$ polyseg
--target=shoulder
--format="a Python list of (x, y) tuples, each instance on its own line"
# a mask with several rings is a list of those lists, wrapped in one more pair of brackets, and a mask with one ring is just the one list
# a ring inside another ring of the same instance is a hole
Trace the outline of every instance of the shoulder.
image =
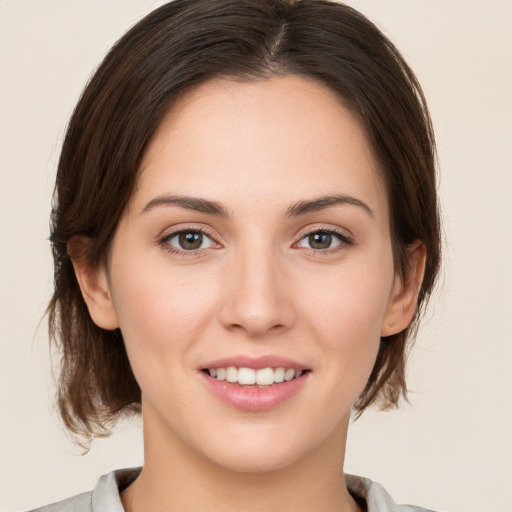
[(31, 512), (69, 512), (71, 509), (75, 512), (88, 512), (92, 511), (92, 492), (86, 492), (64, 500), (32, 510)]
[(102, 476), (98, 481), (93, 491), (80, 494), (58, 502), (35, 509), (29, 512), (124, 512), (120, 496), (120, 492), (129, 485), (139, 474), (141, 468), (133, 468), (114, 471)]
[(435, 512), (421, 507), (409, 505), (398, 505), (381, 485), (367, 478), (351, 475), (346, 475), (346, 484), (350, 492), (358, 501), (362, 501), (366, 506), (367, 512)]

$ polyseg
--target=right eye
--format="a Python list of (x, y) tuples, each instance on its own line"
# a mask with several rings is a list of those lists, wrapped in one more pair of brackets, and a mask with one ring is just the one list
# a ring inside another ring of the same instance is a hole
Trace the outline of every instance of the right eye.
[(172, 252), (177, 252), (181, 253), (186, 252), (194, 252), (213, 247), (215, 243), (206, 233), (201, 230), (191, 229), (182, 230), (176, 231), (167, 235), (161, 240), (161, 244), (165, 245), (168, 250)]

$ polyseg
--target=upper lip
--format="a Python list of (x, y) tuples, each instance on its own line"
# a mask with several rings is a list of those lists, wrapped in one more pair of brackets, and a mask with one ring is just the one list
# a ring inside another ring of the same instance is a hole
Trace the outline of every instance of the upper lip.
[(304, 370), (311, 369), (308, 366), (294, 360), (282, 356), (268, 354), (270, 355), (257, 356), (257, 357), (246, 355), (231, 356), (215, 360), (207, 363), (200, 368), (203, 369), (211, 369), (233, 367), (240, 368), (244, 367), (256, 370), (266, 368), (277, 368), (282, 367), (286, 369)]

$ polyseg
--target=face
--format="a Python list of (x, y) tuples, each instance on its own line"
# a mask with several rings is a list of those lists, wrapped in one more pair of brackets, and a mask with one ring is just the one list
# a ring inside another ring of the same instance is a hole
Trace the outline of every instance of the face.
[(151, 443), (169, 442), (224, 467), (244, 471), (280, 469), (335, 444), (343, 446), (352, 405), (365, 386), (374, 363), (381, 337), (400, 323), (396, 311), (401, 292), (393, 265), (386, 193), (360, 124), (327, 87), (298, 77), (283, 77), (252, 83), (212, 81), (190, 92), (175, 106), (155, 133), (141, 163), (140, 179), (114, 237), (106, 268), (100, 271), (100, 283), (105, 291), (103, 309), (89, 306), (95, 322), (106, 327), (120, 326), (133, 370), (142, 391), (145, 431)]

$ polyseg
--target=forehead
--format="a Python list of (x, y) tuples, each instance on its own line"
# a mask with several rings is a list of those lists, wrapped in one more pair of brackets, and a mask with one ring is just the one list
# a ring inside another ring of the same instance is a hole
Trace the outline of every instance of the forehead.
[(310, 196), (340, 193), (371, 195), (374, 202), (383, 201), (384, 188), (363, 128), (354, 114), (349, 111), (337, 94), (318, 82), (297, 76), (286, 76), (251, 82), (238, 82), (217, 79), (207, 82), (183, 95), (173, 106), (152, 137), (141, 162), (139, 189), (145, 197), (160, 193), (215, 194), (219, 200), (267, 198), (284, 204)]

